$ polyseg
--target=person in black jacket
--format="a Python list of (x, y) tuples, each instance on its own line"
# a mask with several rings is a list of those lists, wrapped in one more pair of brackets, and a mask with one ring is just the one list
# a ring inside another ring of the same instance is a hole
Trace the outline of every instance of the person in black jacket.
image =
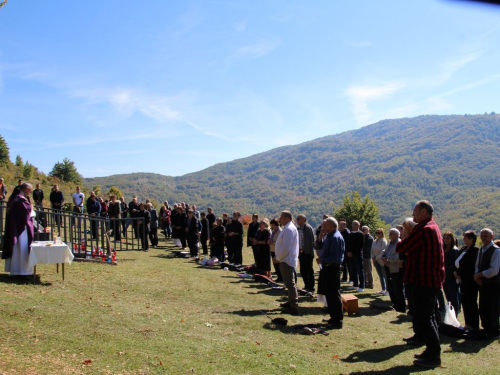
[(172, 217), (172, 224), (173, 230), (174, 228), (178, 237), (172, 236), (175, 238), (179, 238), (183, 250), (186, 249), (187, 244), (186, 243), (186, 225), (187, 217), (182, 206), (178, 206), (177, 209), (177, 213), (176, 215)]
[(90, 196), (87, 201), (87, 212), (90, 217), (91, 215), (91, 232), (92, 238), (96, 239), (97, 237), (97, 228), (98, 222), (97, 218), (100, 217), (101, 210), (101, 206), (94, 192), (92, 191)]
[(136, 217), (139, 218), (137, 221), (138, 234), (141, 240), (142, 248), (146, 253), (149, 248), (148, 235), (149, 237), (151, 217), (150, 212), (146, 208), (146, 203), (139, 203), (139, 210), (136, 214)]
[(466, 328), (479, 329), (479, 311), (477, 299), (478, 299), (479, 285), (474, 281), (475, 267), (477, 257), (479, 249), (475, 245), (477, 240), (477, 236), (474, 231), (471, 230), (464, 232), (463, 237), (464, 245), (460, 250), (454, 264), (455, 268), (453, 273), (460, 287), (461, 299)]
[(363, 264), (363, 255), (364, 237), (363, 233), (359, 231), (360, 225), (359, 221), (355, 220), (352, 223), (352, 230), (349, 236), (349, 246), (347, 250), (347, 255), (351, 264), (351, 267), (353, 286), (346, 288), (349, 290), (356, 290), (360, 292), (364, 291), (365, 285), (365, 276)]
[(211, 256), (217, 257), (220, 262), (224, 262), (225, 258), (224, 252), (225, 236), (226, 229), (223, 225), (223, 221), (222, 218), (216, 218), (216, 227), (214, 227), (211, 233), (211, 239), (213, 244)]
[[(121, 219), (127, 219), (128, 211), (128, 205), (125, 201), (125, 199), (124, 197), (120, 197), (120, 206), (121, 216), (120, 214)], [(126, 230), (128, 226), (131, 223), (126, 223), (130, 220), (121, 220), (123, 235), (125, 238), (126, 234)]]
[(112, 194), (110, 196), (110, 200), (108, 208), (108, 212), (111, 228), (113, 231), (113, 235), (115, 239), (115, 242), (121, 240), (120, 221), (120, 217), (121, 209), (120, 202), (116, 200), (116, 195)]
[(259, 226), (258, 215), (253, 213), (252, 218), (252, 222), (249, 224), (247, 232), (247, 247), (252, 247), (252, 250), (254, 258), (254, 262), (257, 263), (257, 257), (256, 253), (258, 250), (258, 246), (253, 245), (253, 242), (257, 232), (259, 230)]
[(236, 264), (242, 264), (243, 262), (242, 254), (243, 242), (243, 225), (239, 220), (241, 216), (239, 212), (233, 212), (233, 219), (226, 229), (227, 233), (228, 239), (231, 243), (232, 253), (233, 256), (230, 262)]
[[(140, 206), (139, 205), (137, 198), (137, 196), (133, 196), (133, 198), (131, 202), (130, 202), (128, 206), (128, 210), (130, 218), (135, 218), (139, 217)], [(132, 225), (134, 233), (134, 238), (139, 238), (138, 227), (138, 221), (133, 219), (132, 220)]]
[(45, 215), (43, 212), (43, 207), (44, 193), (41, 187), (40, 183), (38, 183), (37, 185), (36, 183), (36, 188), (33, 192), (33, 197), (34, 205), (37, 210), (36, 211), (36, 221), (42, 225), (44, 227), (46, 227), (46, 220)]
[(206, 216), (205, 212), (200, 213), (201, 219), (201, 227), (202, 227), (201, 231), (200, 240), (202, 245), (203, 253), (204, 255), (208, 255), (208, 251), (207, 242), (210, 238), (211, 237), (210, 233), (212, 229), (210, 226), (209, 220)]
[(54, 216), (54, 220), (56, 225), (61, 225), (61, 217), (58, 213), (58, 211), (62, 210), (62, 208), (64, 201), (64, 194), (61, 190), (60, 192), (58, 185), (54, 185), (54, 186), (51, 193), (49, 198), (52, 206), (52, 208), (56, 213)]
[(189, 248), (191, 257), (198, 257), (198, 244), (201, 228), (200, 221), (194, 216), (194, 212), (191, 208), (188, 211), (188, 216), (186, 220), (185, 230), (186, 234), (187, 243)]

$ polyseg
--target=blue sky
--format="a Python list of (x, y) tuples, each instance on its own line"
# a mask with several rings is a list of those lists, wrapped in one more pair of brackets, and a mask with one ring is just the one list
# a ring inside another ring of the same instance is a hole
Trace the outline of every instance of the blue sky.
[(152, 172), (175, 176), (200, 170), (215, 164), (248, 156), (274, 148), (358, 128), (386, 118), (411, 117), (424, 114), (475, 114), (500, 110), (498, 95), (500, 80), (500, 7), (441, 0), (263, 1), (128, 1), (21, 1), (11, 0), (0, 11), (0, 133), (9, 143), (12, 160), (18, 154), (47, 173), (54, 164), (66, 157), (74, 161), (80, 173), (86, 177), (135, 172)]

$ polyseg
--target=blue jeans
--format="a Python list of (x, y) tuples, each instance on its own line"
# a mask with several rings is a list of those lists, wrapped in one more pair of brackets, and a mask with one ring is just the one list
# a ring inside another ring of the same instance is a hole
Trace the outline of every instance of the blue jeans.
[(386, 275), (384, 267), (377, 262), (375, 262), (375, 267), (380, 280), (382, 290), (387, 290), (386, 281)]

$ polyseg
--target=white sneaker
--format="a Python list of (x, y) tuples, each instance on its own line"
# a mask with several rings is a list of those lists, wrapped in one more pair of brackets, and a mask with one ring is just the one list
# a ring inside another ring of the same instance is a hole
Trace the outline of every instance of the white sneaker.
[(347, 290), (357, 290), (358, 288), (353, 286), (349, 286), (348, 288), (347, 286)]
[(381, 290), (377, 292), (376, 293), (376, 294), (381, 295), (383, 295), (385, 292), (385, 290)]
[(362, 292), (365, 290), (363, 288), (359, 288), (358, 287), (357, 292)]
[(384, 291), (383, 295), (385, 296), (389, 296), (389, 292), (388, 291)]

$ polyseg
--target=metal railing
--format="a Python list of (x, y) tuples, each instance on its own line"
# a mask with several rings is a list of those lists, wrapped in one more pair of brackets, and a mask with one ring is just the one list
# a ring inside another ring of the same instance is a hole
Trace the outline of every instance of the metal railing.
[[(145, 226), (140, 224), (141, 218), (131, 217), (115, 219), (110, 219), (106, 217), (97, 217), (79, 213), (57, 210), (45, 207), (33, 207), (36, 215), (34, 219), (35, 235), (35, 240), (52, 240), (55, 234), (70, 247), (75, 257), (86, 257), (97, 249), (102, 249), (104, 253), (110, 254), (111, 249), (121, 251), (144, 250), (145, 241), (149, 241), (148, 234)], [(3, 203), (0, 207), (0, 219), (1, 243), (3, 247), (3, 236), (5, 232), (5, 220), (7, 209)]]

